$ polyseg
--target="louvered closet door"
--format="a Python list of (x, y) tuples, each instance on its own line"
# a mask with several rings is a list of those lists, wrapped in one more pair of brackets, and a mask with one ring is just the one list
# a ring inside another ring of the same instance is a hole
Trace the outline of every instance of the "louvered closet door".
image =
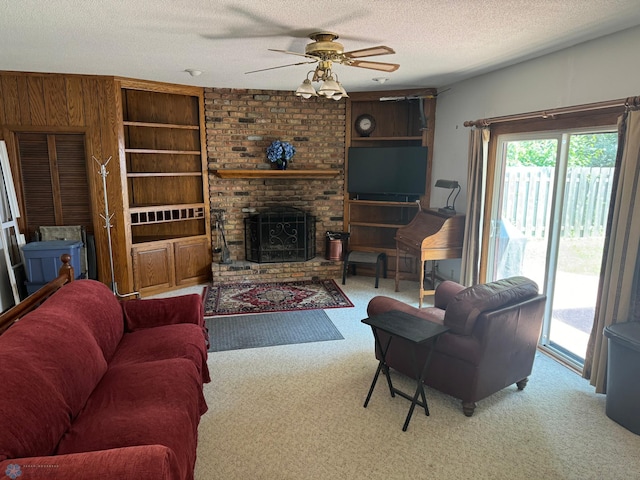
[(32, 238), (37, 226), (74, 225), (83, 225), (89, 233), (93, 232), (85, 150), (85, 139), (83, 134), (21, 133), (17, 135), (20, 159), (22, 185), (24, 194), (26, 230), (27, 238)]

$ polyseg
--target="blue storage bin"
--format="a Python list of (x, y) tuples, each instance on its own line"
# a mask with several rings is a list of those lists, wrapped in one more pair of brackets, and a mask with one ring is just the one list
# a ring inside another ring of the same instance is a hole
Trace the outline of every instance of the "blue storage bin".
[(31, 295), (44, 286), (47, 283), (37, 283), (25, 282), (26, 289), (28, 295)]
[(71, 257), (70, 263), (74, 270), (74, 277), (79, 278), (82, 272), (80, 258), (81, 249), (83, 245), (82, 241), (72, 240), (54, 240), (50, 241), (33, 242), (23, 245), (22, 249), (25, 261), (25, 268), (28, 282), (43, 284), (55, 279), (62, 264), (60, 257), (67, 252)]
[(607, 326), (604, 330), (604, 334), (608, 339), (608, 360), (606, 406), (606, 415), (633, 433), (640, 435), (640, 416), (638, 410), (640, 403), (640, 347), (640, 322), (624, 322)]

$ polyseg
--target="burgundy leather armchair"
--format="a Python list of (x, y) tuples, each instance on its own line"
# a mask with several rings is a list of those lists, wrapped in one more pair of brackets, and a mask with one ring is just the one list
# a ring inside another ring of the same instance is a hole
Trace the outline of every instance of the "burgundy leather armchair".
[[(389, 297), (376, 296), (368, 304), (367, 313), (371, 316), (393, 310), (400, 310), (421, 318), (449, 326), (450, 330), (438, 339), (429, 365), (424, 384), (461, 400), (464, 414), (472, 417), (477, 402), (512, 384), (516, 384), (519, 391), (524, 389), (530, 375), (541, 330), (546, 296), (539, 294), (537, 284), (526, 277), (513, 277), (467, 288), (452, 281), (445, 281), (437, 287), (434, 297), (434, 307), (419, 309)], [(389, 367), (413, 378), (415, 369), (411, 361), (412, 346), (401, 338), (394, 338), (390, 345), (386, 358)], [(423, 362), (431, 347), (425, 346), (417, 354), (417, 362)], [(383, 332), (379, 332), (381, 344), (386, 344), (388, 336)], [(380, 353), (376, 346), (376, 355), (380, 360)]]

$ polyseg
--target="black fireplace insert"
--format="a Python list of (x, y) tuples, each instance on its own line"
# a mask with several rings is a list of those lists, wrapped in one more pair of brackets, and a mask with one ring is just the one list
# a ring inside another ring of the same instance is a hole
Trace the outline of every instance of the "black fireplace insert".
[(275, 207), (265, 212), (256, 214), (245, 218), (245, 256), (248, 261), (260, 263), (299, 262), (310, 260), (316, 256), (316, 218), (299, 209), (291, 207)]

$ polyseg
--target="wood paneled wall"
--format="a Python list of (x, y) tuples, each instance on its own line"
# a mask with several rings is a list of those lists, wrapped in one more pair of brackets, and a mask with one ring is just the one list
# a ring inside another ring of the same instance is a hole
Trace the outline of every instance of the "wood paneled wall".
[(126, 249), (123, 214), (122, 181), (118, 153), (118, 124), (116, 108), (116, 98), (120, 93), (112, 77), (10, 72), (0, 72), (0, 139), (6, 140), (18, 196), (24, 211), (24, 201), (20, 187), (20, 173), (14, 132), (79, 132), (85, 134), (86, 142), (87, 164), (92, 210), (93, 228), (95, 232), (99, 280), (110, 286), (111, 276), (107, 235), (102, 215), (105, 211), (103, 187), (98, 165), (91, 157), (95, 157), (103, 162), (112, 157), (107, 167), (107, 193), (110, 212), (114, 214), (111, 223), (113, 227), (111, 232), (114, 258), (115, 279), (121, 293), (131, 292), (133, 285), (130, 265), (131, 259)]

